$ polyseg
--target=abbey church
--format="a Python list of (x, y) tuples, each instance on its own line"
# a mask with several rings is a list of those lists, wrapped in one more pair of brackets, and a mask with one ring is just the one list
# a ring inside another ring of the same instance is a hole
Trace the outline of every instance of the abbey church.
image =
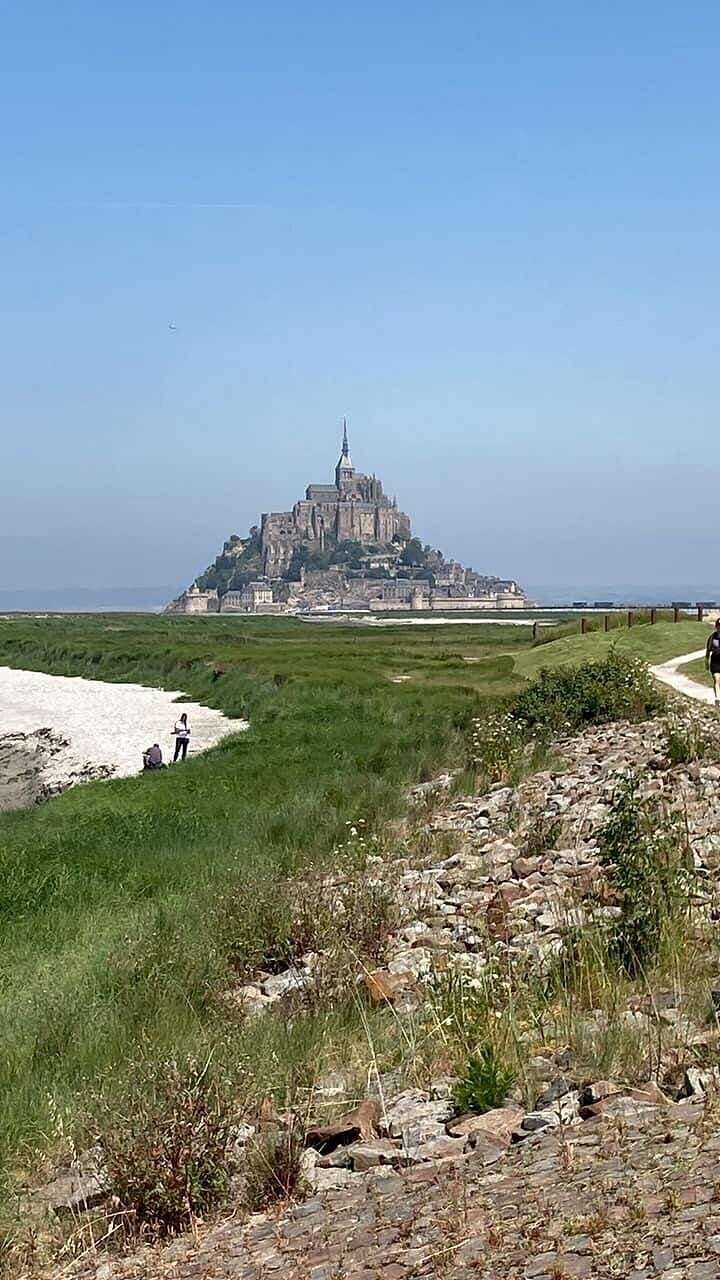
[(342, 443), (333, 483), (310, 484), (291, 510), (262, 513), (260, 525), (252, 527), (245, 538), (233, 534), (224, 544), (220, 554), (183, 594), (169, 604), (168, 611), (188, 613), (307, 613), (316, 610), (470, 610), (522, 608), (528, 601), (516, 582), (474, 572), (413, 537), (410, 518), (386, 493), (378, 477), (355, 470), (350, 454), (347, 426), (344, 421)]
[(342, 449), (335, 471), (335, 484), (309, 484), (304, 498), (295, 503), (292, 511), (263, 513), (262, 517), (261, 536), (264, 575), (270, 578), (284, 576), (290, 565), (294, 548), (300, 544), (324, 553), (330, 543), (354, 542), (366, 546), (382, 546), (408, 541), (411, 536), (410, 518), (398, 509), (396, 499), (391, 500), (384, 494), (382, 482), (374, 476), (368, 476), (355, 470), (350, 456), (347, 429), (344, 421)]

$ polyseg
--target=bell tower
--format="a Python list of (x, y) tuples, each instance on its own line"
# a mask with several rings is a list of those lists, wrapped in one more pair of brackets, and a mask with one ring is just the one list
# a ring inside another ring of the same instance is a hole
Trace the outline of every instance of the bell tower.
[(341, 491), (345, 490), (353, 485), (355, 472), (349, 452), (348, 436), (347, 431), (346, 419), (344, 417), (343, 422), (343, 438), (341, 454), (336, 467), (335, 472), (336, 487)]

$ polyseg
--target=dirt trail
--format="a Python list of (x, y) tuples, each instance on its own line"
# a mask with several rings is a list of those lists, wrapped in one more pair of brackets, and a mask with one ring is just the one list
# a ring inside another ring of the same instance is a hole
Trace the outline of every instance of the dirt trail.
[(705, 650), (701, 649), (672, 659), (666, 662), (649, 667), (651, 672), (658, 680), (686, 696), (709, 705), (714, 705), (714, 694), (712, 689), (701, 685), (689, 677), (679, 672), (678, 668), (705, 656)]

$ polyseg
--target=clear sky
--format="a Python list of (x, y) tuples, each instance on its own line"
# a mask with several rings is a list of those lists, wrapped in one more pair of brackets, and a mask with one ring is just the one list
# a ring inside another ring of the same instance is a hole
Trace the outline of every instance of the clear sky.
[(379, 473), (426, 539), (482, 569), (531, 583), (713, 581), (717, 558), (720, 164), (720, 7), (710, 0), (537, 1), (337, 0), (126, 0), (0, 1), (2, 445), (0, 455), (0, 587), (186, 583), (214, 556), (225, 535), (244, 532), (262, 510), (288, 508), (309, 482), (329, 480), (347, 413), (355, 466)]

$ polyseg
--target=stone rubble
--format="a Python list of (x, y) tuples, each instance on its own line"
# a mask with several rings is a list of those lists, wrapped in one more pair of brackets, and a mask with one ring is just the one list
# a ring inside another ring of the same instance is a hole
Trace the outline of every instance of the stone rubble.
[[(720, 1280), (720, 1139), (701, 1122), (711, 1109), (720, 1069), (684, 1066), (667, 1094), (652, 1082), (634, 1089), (613, 1080), (577, 1080), (571, 1055), (562, 1050), (529, 1063), (538, 1085), (530, 1111), (512, 1094), (506, 1105), (483, 1115), (457, 1116), (449, 1078), (429, 1088), (388, 1092), (330, 1125), (309, 1128), (305, 1170), (314, 1196), (278, 1216), (264, 1215), (211, 1228), (197, 1245), (181, 1240), (163, 1251), (113, 1263), (108, 1272), (78, 1269), (72, 1274), (108, 1277), (222, 1277), (259, 1280), (278, 1274), (291, 1280), (412, 1280), (416, 1277), (505, 1277), (509, 1280), (557, 1280), (561, 1277), (627, 1276), (635, 1280)], [(619, 773), (639, 771), (642, 790), (683, 809), (695, 875), (694, 911), (699, 930), (713, 921), (720, 852), (720, 767), (710, 764), (668, 765), (661, 724), (595, 727), (559, 745), (562, 763), (513, 787), (499, 786), (473, 798), (445, 796), (428, 813), (431, 851), (393, 860), (371, 859), (369, 872), (380, 879), (391, 870), (402, 922), (390, 939), (382, 968), (357, 974), (370, 1002), (391, 1005), (400, 1018), (421, 1008), (438, 972), (458, 972), (479, 983), (493, 953), (541, 973), (562, 946), (567, 926), (618, 915), (620, 909), (613, 885), (599, 859), (598, 834), (608, 812)], [(714, 1033), (682, 1020), (671, 991), (623, 1012), (628, 1029), (652, 1032), (657, 1018), (679, 1042), (705, 1045)], [(283, 974), (261, 974), (238, 995), (254, 1015), (310, 985), (317, 957), (311, 955)], [(437, 857), (446, 837), (452, 837), (453, 852)], [(415, 799), (431, 795), (426, 783)]]
[[(392, 1005), (397, 1015), (413, 1014), (427, 999), (427, 986), (441, 972), (458, 972), (472, 983), (481, 981), (493, 952), (541, 972), (560, 950), (567, 927), (620, 914), (613, 885), (599, 859), (598, 833), (607, 816), (618, 777), (632, 769), (640, 774), (642, 794), (661, 796), (669, 805), (683, 807), (696, 877), (695, 907), (699, 919), (709, 918), (713, 901), (713, 879), (720, 866), (720, 787), (720, 768), (714, 764), (668, 766), (661, 723), (598, 726), (558, 744), (559, 767), (534, 774), (516, 788), (499, 784), (483, 795), (444, 800), (429, 816), (428, 827), (435, 837), (452, 836), (457, 848), (442, 860), (434, 854), (406, 856), (389, 864), (403, 924), (390, 939), (383, 967), (358, 975), (370, 1003)], [(342, 1168), (355, 1170), (388, 1164), (411, 1165), (464, 1155), (471, 1145), (470, 1134), (448, 1126), (454, 1114), (448, 1091), (439, 1103), (426, 1093), (411, 1089), (389, 1103), (374, 1139), (346, 1152)], [(545, 1080), (532, 1109), (515, 1117), (509, 1132), (515, 1144), (539, 1133), (571, 1127), (596, 1114), (636, 1112), (642, 1106), (669, 1104), (671, 1097), (646, 1092), (640, 1099), (617, 1084), (604, 1094), (602, 1082), (595, 1086), (597, 1097), (582, 1096), (577, 1080), (563, 1078), (559, 1059), (535, 1062), (537, 1080)], [(249, 1011), (258, 1012), (310, 984), (318, 956), (309, 955), (285, 973), (261, 976), (239, 992)], [(704, 1095), (714, 1074), (690, 1066), (670, 1096), (676, 1098)], [(670, 996), (660, 1015), (681, 1041), (689, 1041), (698, 1030), (681, 1021)], [(621, 1018), (630, 1031), (650, 1032), (654, 1024), (647, 1010), (628, 1008)], [(371, 859), (371, 873), (382, 879), (387, 868), (379, 857)], [(602, 1027), (602, 1011), (589, 1016), (589, 1029)], [(432, 784), (422, 784), (415, 799), (427, 798)], [(322, 1183), (321, 1166), (312, 1170), (313, 1181)], [(449, 790), (445, 774), (439, 792)]]
[[(228, 1280), (490, 1280), (720, 1280), (720, 1134), (702, 1102), (683, 1102), (669, 1110), (655, 1106), (618, 1116), (600, 1115), (571, 1130), (539, 1134), (511, 1147), (501, 1161), (488, 1161), (483, 1147), (470, 1151), (461, 1159), (404, 1167), (370, 1159), (366, 1173), (348, 1175), (302, 1202), (271, 1213), (235, 1217), (204, 1226), (164, 1247), (140, 1249), (126, 1258), (93, 1252), (53, 1273), (59, 1280)], [(387, 1140), (376, 1140), (377, 1154), (388, 1153)]]

